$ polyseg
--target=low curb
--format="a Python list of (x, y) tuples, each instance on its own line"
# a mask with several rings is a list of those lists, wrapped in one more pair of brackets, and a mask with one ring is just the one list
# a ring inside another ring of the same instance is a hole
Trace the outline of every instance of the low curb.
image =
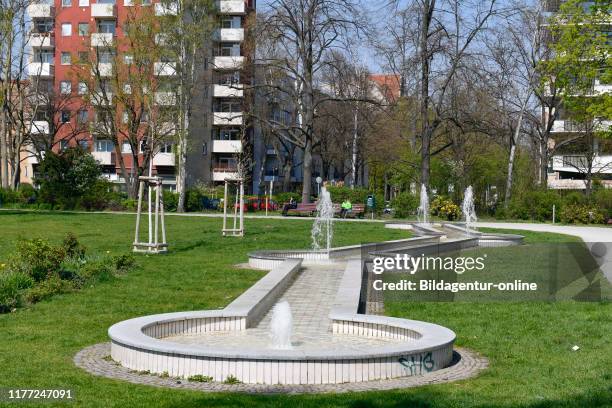
[(194, 382), (183, 379), (158, 376), (134, 371), (124, 367), (110, 359), (110, 343), (106, 342), (90, 346), (78, 352), (73, 359), (76, 366), (94, 375), (133, 383), (166, 388), (195, 390), (205, 392), (230, 392), (254, 394), (297, 394), (320, 393), (335, 393), (391, 390), (457, 381), (474, 377), (489, 366), (488, 359), (470, 350), (463, 348), (455, 348), (452, 362), (449, 367), (421, 375), (393, 379), (339, 384), (278, 385), (260, 384), (228, 384), (217, 382)]

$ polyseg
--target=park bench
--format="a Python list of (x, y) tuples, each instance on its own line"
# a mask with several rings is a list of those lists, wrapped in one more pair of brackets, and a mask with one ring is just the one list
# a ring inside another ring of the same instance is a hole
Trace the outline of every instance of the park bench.
[(302, 215), (313, 216), (316, 212), (316, 208), (317, 204), (315, 203), (298, 203), (296, 208), (289, 209), (287, 212), (287, 215)]
[(345, 218), (350, 217), (358, 218), (362, 218), (364, 216), (365, 210), (365, 205), (363, 204), (353, 204), (351, 209), (345, 216)]

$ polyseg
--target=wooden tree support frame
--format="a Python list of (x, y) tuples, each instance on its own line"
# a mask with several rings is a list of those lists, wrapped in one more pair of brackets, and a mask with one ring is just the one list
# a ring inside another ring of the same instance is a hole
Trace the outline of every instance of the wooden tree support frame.
[[(238, 179), (234, 180), (226, 179), (224, 189), (223, 220), (222, 236), (237, 236), (241, 237), (244, 236), (244, 183), (243, 179)], [(237, 190), (231, 222), (233, 223), (233, 227), (229, 229), (227, 225), (228, 217), (228, 191), (231, 184), (236, 185)]]
[[(139, 188), (135, 234), (133, 246), (133, 252), (149, 253), (153, 254), (166, 253), (168, 249), (168, 245), (166, 242), (166, 236), (164, 216), (164, 209), (162, 183), (162, 177), (142, 176), (139, 179)], [(144, 194), (145, 186), (148, 188), (148, 242), (144, 242), (140, 241), (140, 223), (142, 212), (142, 203)], [(152, 195), (154, 189), (155, 194), (154, 213), (152, 210)], [(161, 221), (161, 243), (159, 239), (159, 231)]]

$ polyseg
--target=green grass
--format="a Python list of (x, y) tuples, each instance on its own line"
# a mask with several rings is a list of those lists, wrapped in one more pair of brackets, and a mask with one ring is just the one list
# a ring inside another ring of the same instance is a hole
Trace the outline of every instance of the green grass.
[[(174, 311), (222, 308), (262, 276), (264, 272), (232, 267), (245, 261), (248, 251), (271, 248), (303, 248), (309, 246), (309, 231), (312, 220), (246, 220), (247, 237), (221, 239), (221, 220), (196, 217), (167, 217), (168, 235), (172, 253), (164, 256), (138, 256), (139, 268), (112, 281), (74, 293), (64, 294), (10, 314), (0, 315), (0, 387), (39, 388), (73, 388), (77, 401), (73, 406), (94, 407), (249, 407), (253, 406), (338, 407), (496, 407), (609, 406), (612, 399), (611, 383), (612, 349), (609, 337), (612, 331), (610, 303), (558, 303), (391, 303), (386, 306), (388, 315), (431, 321), (452, 328), (458, 335), (457, 344), (480, 352), (490, 359), (491, 367), (476, 379), (397, 391), (331, 395), (281, 396), (258, 396), (231, 394), (208, 394), (184, 390), (164, 389), (95, 377), (74, 366), (72, 358), (81, 348), (107, 340), (107, 327), (121, 320), (141, 315)], [(118, 254), (130, 250), (134, 217), (127, 215), (0, 212), (0, 264), (11, 252), (16, 238), (44, 237), (57, 242), (69, 231), (75, 232), (91, 252)], [(381, 224), (338, 222), (336, 226), (335, 246), (406, 237), (406, 231), (385, 230)], [(533, 239), (564, 239), (552, 234), (534, 234)], [(71, 406), (64, 403), (49, 403), (44, 406)], [(569, 351), (575, 343), (582, 348), (577, 352)]]

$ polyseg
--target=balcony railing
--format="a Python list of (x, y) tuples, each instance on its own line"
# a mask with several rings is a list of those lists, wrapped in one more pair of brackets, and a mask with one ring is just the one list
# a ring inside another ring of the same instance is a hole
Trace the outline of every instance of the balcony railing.
[(214, 69), (237, 69), (241, 68), (244, 64), (245, 58), (244, 56), (217, 56), (213, 58)]
[(50, 77), (54, 75), (54, 67), (53, 63), (43, 62), (33, 62), (28, 65), (28, 75), (33, 76)]
[(54, 37), (53, 33), (30, 33), (29, 44), (34, 48), (50, 48), (54, 47)]
[(154, 74), (157, 76), (172, 76), (176, 75), (176, 63), (172, 62), (155, 62), (154, 65)]
[(157, 3), (153, 6), (155, 6), (155, 15), (157, 16), (172, 15), (177, 15), (178, 13), (178, 3)]
[(219, 9), (219, 12), (223, 14), (243, 14), (246, 12), (245, 7), (245, 0), (218, 0), (217, 4)]
[(223, 42), (240, 42), (244, 41), (244, 28), (222, 28), (215, 31), (215, 40)]
[(213, 140), (213, 153), (240, 153), (242, 150), (242, 144), (240, 140)]
[(30, 130), (31, 134), (49, 134), (50, 129), (49, 122), (45, 121), (32, 121)]
[(116, 17), (116, 6), (113, 4), (100, 3), (91, 4), (91, 16), (95, 18), (112, 18)]
[(94, 47), (109, 47), (113, 46), (114, 40), (114, 35), (111, 33), (92, 33), (91, 36), (91, 46)]
[(226, 85), (221, 85), (215, 84), (213, 87), (213, 91), (214, 97), (224, 98), (225, 97), (243, 97), (243, 88), (242, 84)]
[(28, 15), (32, 18), (52, 18), (54, 15), (54, 7), (50, 4), (30, 4), (27, 8)]
[(213, 112), (213, 125), (233, 125), (238, 126), (243, 124), (243, 114), (240, 112)]

